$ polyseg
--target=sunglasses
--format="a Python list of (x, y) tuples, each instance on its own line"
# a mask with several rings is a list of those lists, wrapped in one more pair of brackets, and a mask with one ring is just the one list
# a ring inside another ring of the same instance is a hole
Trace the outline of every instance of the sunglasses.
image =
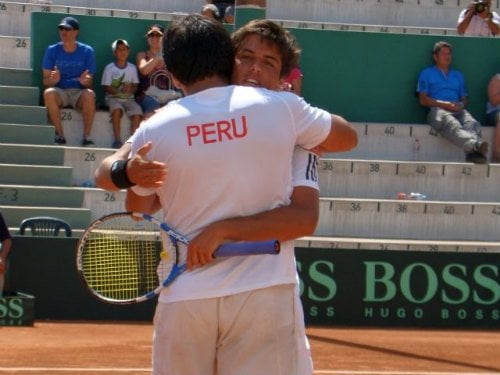
[(70, 27), (59, 26), (58, 29), (60, 31), (64, 30), (67, 31), (74, 30)]
[(152, 33), (147, 36), (149, 37), (155, 37), (159, 38), (163, 36), (162, 35), (157, 33)]

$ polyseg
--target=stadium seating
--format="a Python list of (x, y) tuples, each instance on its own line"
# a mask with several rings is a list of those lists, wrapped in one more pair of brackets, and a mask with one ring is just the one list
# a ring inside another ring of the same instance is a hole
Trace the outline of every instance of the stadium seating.
[[(463, 162), (464, 157), (462, 152), (432, 132), (427, 125), (414, 123), (358, 122), (359, 146), (349, 153), (325, 155), (319, 166), (321, 193), (321, 216), (315, 235), (298, 240), (297, 246), (330, 248), (486, 252), (499, 251), (500, 206), (499, 201), (500, 164), (476, 165)], [(70, 223), (76, 237), (91, 220), (108, 213), (123, 210), (124, 191), (111, 193), (92, 187), (93, 172), (102, 159), (113, 152), (109, 147), (113, 139), (107, 111), (98, 110), (93, 129), (94, 148), (78, 147), (82, 129), (80, 113), (69, 109), (63, 110), (63, 120), (68, 146), (53, 146), (53, 127), (48, 125), (45, 108), (39, 106), (40, 89), (31, 87), (30, 54), (30, 11), (52, 12), (64, 9), (64, 13), (146, 19), (174, 19), (176, 15), (161, 13), (170, 11), (187, 12), (199, 9), (199, 2), (183, 1), (159, 2), (62, 0), (47, 4), (5, 3), (6, 9), (0, 9), (0, 208), (11, 228), (17, 228), (25, 217), (47, 215), (63, 218)], [(316, 0), (309, 9), (304, 9), (299, 0), (292, 0), (295, 6), (283, 7), (283, 1), (268, 1), (268, 13), (271, 18), (280, 18), (284, 27), (417, 34), (453, 35), (454, 31), (449, 22), (461, 8), (460, 2), (411, 1), (367, 0), (360, 2), (349, 0)], [(441, 14), (449, 12), (447, 24), (422, 23), (415, 19), (414, 24), (406, 19), (416, 9), (423, 12)], [(426, 195), (427, 199), (419, 201), (396, 199), (399, 192), (418, 192)], [(491, 142), (493, 138), (493, 129), (484, 127), (484, 137)], [(129, 122), (124, 118), (122, 129), (124, 139), (129, 132)], [(394, 19), (381, 18), (384, 13), (393, 13)], [(362, 3), (370, 11), (356, 12)], [(370, 14), (363, 22), (353, 17)], [(290, 10), (283, 8), (294, 8), (294, 14), (286, 15)], [(7, 17), (18, 21), (3, 22)], [(336, 10), (336, 17), (328, 12)]]
[[(349, 24), (361, 24), (391, 26), (406, 26), (438, 28), (455, 28), (460, 11), (468, 4), (469, 0), (339, 0), (267, 0), (267, 16), (272, 19), (304, 21), (331, 22)], [(138, 11), (161, 12), (198, 12), (204, 1), (199, 0), (170, 0), (166, 2), (161, 0), (142, 2), (131, 0), (52, 0), (50, 7), (66, 5), (89, 8), (108, 8)], [(493, 7), (499, 9), (498, 2), (493, 1)]]

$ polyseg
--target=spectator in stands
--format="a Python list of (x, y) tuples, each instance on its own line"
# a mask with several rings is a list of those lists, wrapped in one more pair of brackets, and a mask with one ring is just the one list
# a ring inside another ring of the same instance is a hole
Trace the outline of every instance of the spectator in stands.
[(499, 34), (500, 30), (500, 16), (495, 12), (491, 10), (491, 0), (474, 0), (460, 13), (458, 20), (457, 31), (460, 35), (483, 36), (495, 36)]
[(480, 125), (465, 108), (467, 103), (467, 93), (463, 74), (450, 67), (452, 60), (452, 47), (448, 42), (440, 41), (435, 44), (432, 53), (435, 65), (425, 68), (418, 77), (417, 91), (419, 95), (420, 104), (430, 109), (428, 113), (428, 122), (439, 134), (461, 148), (466, 152), (466, 162), (485, 163), (489, 144), (481, 139), (481, 130)]
[(215, 19), (221, 22), (230, 23), (234, 23), (234, 12), (235, 0), (226, 0), (222, 1), (214, 0), (205, 0), (207, 4), (204, 5), (202, 9), (202, 14), (210, 18)]
[(140, 105), (146, 118), (153, 114), (155, 110), (172, 100), (179, 98), (183, 95), (174, 88), (171, 78), (164, 61), (163, 56), (163, 43), (164, 27), (158, 24), (154, 24), (149, 27), (146, 36), (149, 50), (137, 53), (136, 62), (139, 72), (139, 88), (137, 92), (136, 99)]
[(487, 115), (487, 124), (496, 127), (495, 132), (494, 148), (492, 157), (494, 162), (500, 162), (500, 73), (496, 73), (490, 80), (488, 86), (488, 92)]
[(301, 92), (302, 88), (303, 73), (297, 65), (291, 71), (289, 75), (281, 80), (281, 86), (283, 90), (292, 92), (300, 96), (302, 96)]
[(90, 146), (94, 144), (90, 137), (95, 114), (95, 94), (93, 90), (93, 78), (96, 68), (95, 54), (93, 48), (76, 40), (79, 33), (79, 23), (74, 17), (65, 17), (58, 26), (61, 42), (51, 45), (46, 49), (43, 60), (43, 83), (46, 88), (44, 92), (44, 99), (50, 121), (55, 127), (56, 135), (54, 141), (58, 144), (66, 144), (60, 113), (60, 108), (70, 106), (82, 112), (84, 126), (82, 144), (84, 146)]
[(106, 93), (105, 101), (108, 106), (110, 111), (114, 137), (113, 148), (120, 148), (122, 144), (120, 133), (121, 118), (124, 111), (130, 119), (131, 123), (131, 133), (134, 133), (138, 127), (142, 119), (142, 109), (135, 100), (134, 95), (138, 87), (139, 80), (136, 66), (128, 62), (130, 50), (128, 42), (123, 39), (117, 39), (112, 44), (112, 50), (115, 57), (115, 61), (107, 65), (104, 70), (101, 83)]
[(0, 298), (2, 295), (4, 286), (6, 270), (7, 270), (7, 264), (8, 256), (10, 252), (12, 243), (12, 239), (9, 232), (8, 228), (1, 213), (0, 214), (0, 245), (1, 243), (0, 252)]

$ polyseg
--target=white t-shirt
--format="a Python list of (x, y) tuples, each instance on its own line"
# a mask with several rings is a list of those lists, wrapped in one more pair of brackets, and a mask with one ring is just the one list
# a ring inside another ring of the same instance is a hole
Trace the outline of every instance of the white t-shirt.
[[(319, 162), (319, 156), (314, 153), (297, 146), (294, 150), (292, 160), (292, 187), (304, 186), (319, 190), (318, 174), (317, 170)], [(125, 142), (130, 143), (134, 142), (136, 132), (130, 136), (130, 138)]]
[[(240, 86), (227, 86), (207, 90), (182, 98), (153, 116), (136, 131), (132, 147), (132, 153), (149, 141), (153, 141), (153, 149), (146, 155), (149, 159), (164, 162), (168, 165), (168, 182), (155, 191), (133, 187), (136, 193), (144, 195), (155, 193), (160, 197), (165, 221), (188, 238), (192, 238), (210, 223), (227, 218), (251, 215), (289, 204), (292, 187), (291, 159), (296, 144), (306, 149), (314, 148), (325, 139), (331, 128), (331, 116), (328, 112), (312, 107), (294, 94)], [(165, 302), (218, 297), (281, 284), (295, 283), (296, 277), (293, 240), (282, 243), (282, 250), (280, 255), (264, 255), (218, 259), (211, 264), (183, 274), (168, 288), (161, 292), (160, 301)], [(181, 262), (185, 261), (186, 249), (181, 247)]]
[[(104, 70), (102, 76), (101, 85), (106, 86), (111, 86), (119, 89), (123, 83), (127, 83), (138, 84), (139, 82), (138, 76), (137, 69), (135, 65), (127, 62), (127, 65), (123, 68), (118, 67), (114, 62), (107, 64)], [(127, 99), (134, 98), (134, 94), (130, 93), (125, 94), (119, 92), (115, 95), (106, 94), (107, 97), (110, 97), (122, 99)]]
[[(493, 35), (488, 25), (486, 20), (481, 17), (477, 15), (473, 15), (469, 24), (464, 33), (464, 35), (481, 36), (491, 36)], [(495, 24), (500, 25), (500, 16), (496, 12), (492, 12), (492, 19)], [(465, 18), (465, 14), (468, 9), (463, 9), (459, 16), (458, 23), (461, 23)]]

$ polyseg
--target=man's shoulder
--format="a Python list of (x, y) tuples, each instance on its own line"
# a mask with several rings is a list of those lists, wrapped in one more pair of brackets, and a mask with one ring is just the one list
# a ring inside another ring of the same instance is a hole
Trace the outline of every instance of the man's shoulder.
[(438, 70), (437, 69), (435, 65), (432, 65), (428, 66), (422, 69), (421, 73), (434, 73)]
[(48, 51), (56, 51), (62, 48), (62, 42), (57, 42), (55, 43), (50, 45), (45, 49)]
[(94, 52), (94, 51), (93, 47), (87, 44), (77, 41), (77, 45), (79, 49)]
[(462, 72), (456, 69), (452, 68), (449, 71), (449, 75), (453, 75), (459, 77), (463, 77), (463, 76)]

